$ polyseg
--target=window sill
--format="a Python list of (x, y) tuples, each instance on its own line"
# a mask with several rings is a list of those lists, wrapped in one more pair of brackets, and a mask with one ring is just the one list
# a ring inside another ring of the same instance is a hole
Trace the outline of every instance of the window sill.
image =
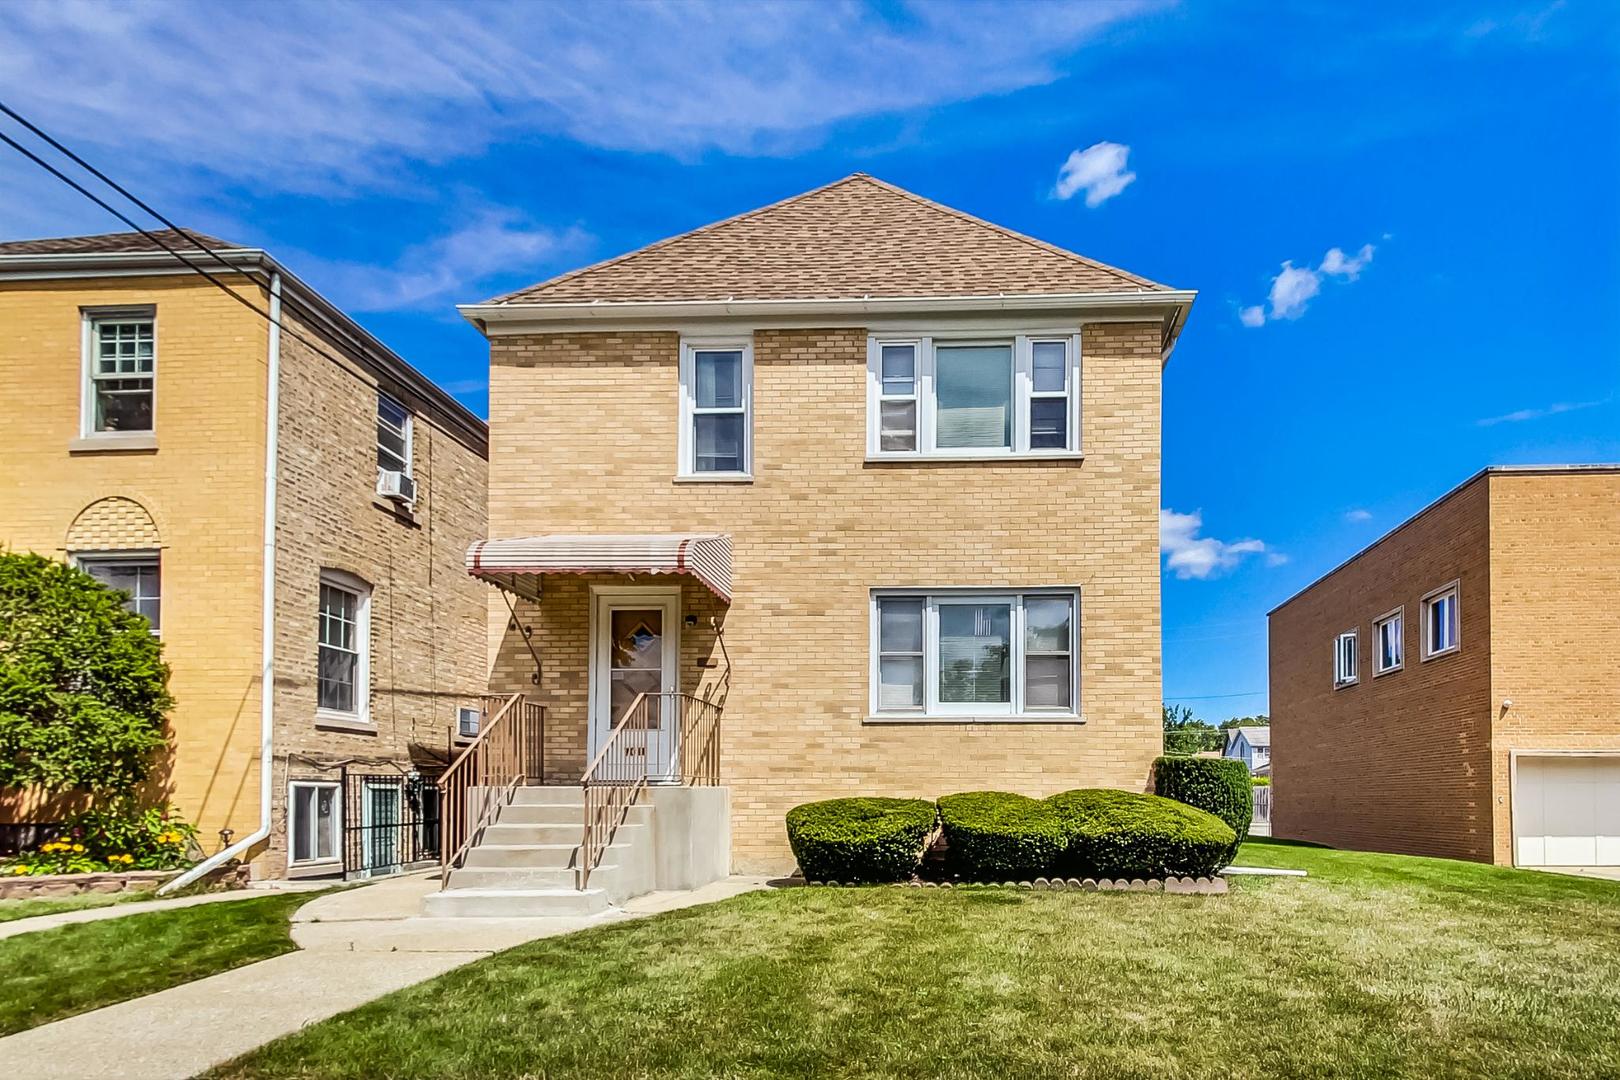
[(1018, 453), (911, 453), (867, 454), (864, 461), (869, 464), (917, 463), (945, 462), (960, 463), (1002, 463), (1013, 464), (1038, 461), (1081, 461), (1086, 455), (1080, 451), (1036, 451)]
[(158, 445), (155, 433), (149, 432), (140, 432), (119, 435), (103, 434), (76, 438), (69, 441), (69, 453), (76, 454), (151, 452), (158, 450)]
[(1390, 675), (1396, 674), (1404, 669), (1404, 664), (1391, 667), (1380, 671), (1375, 671), (1374, 679)]
[(1359, 684), (1359, 679), (1351, 679), (1334, 683), (1334, 690), (1337, 691), (1353, 687)]
[(1422, 658), (1423, 663), (1434, 660), (1457, 654), (1460, 650), (1460, 645), (1454, 645), (1446, 649), (1426, 654)]
[(379, 495), (373, 495), (373, 502), (374, 507), (387, 513), (403, 523), (416, 524), (416, 517), (414, 504), (401, 502)]
[(1082, 725), (1087, 722), (1083, 716), (1071, 714), (967, 715), (939, 714), (872, 714), (863, 718), (862, 723), (869, 725), (936, 724), (997, 724)]
[(292, 879), (328, 877), (343, 872), (341, 860), (335, 859), (313, 860), (301, 862), (288, 862), (285, 878)]
[(378, 734), (376, 724), (351, 716), (318, 710), (315, 719), (315, 727), (319, 730), (325, 730), (370, 735)]
[(712, 483), (753, 484), (754, 478), (751, 474), (731, 473), (716, 473), (712, 474), (677, 474), (672, 481), (679, 484)]

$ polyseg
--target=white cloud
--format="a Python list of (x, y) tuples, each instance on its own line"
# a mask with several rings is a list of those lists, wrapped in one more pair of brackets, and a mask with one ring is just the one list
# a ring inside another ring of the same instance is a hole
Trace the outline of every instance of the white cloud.
[(1344, 518), (1347, 522), (1354, 523), (1363, 523), (1369, 521), (1373, 518), (1373, 514), (1368, 510), (1361, 508), (1357, 508), (1348, 511), (1344, 514)]
[(1338, 247), (1330, 248), (1316, 268), (1294, 266), (1291, 260), (1284, 261), (1278, 274), (1273, 277), (1268, 295), (1269, 311), (1262, 305), (1243, 306), (1238, 313), (1240, 322), (1244, 327), (1257, 328), (1269, 321), (1297, 319), (1304, 314), (1310, 301), (1320, 294), (1324, 278), (1332, 277), (1347, 282), (1354, 282), (1372, 261), (1376, 248), (1371, 244), (1364, 244), (1352, 257)]
[(1553, 415), (1582, 410), (1607, 404), (1610, 398), (1596, 401), (1578, 402), (1561, 402), (1542, 407), (1521, 409), (1513, 412), (1476, 421), (1477, 426), (1492, 426), (1504, 423), (1515, 423), (1541, 419)]
[(1267, 564), (1275, 566), (1287, 561), (1286, 555), (1271, 551), (1260, 539), (1247, 539), (1229, 542), (1198, 535), (1202, 527), (1201, 511), (1180, 513), (1167, 509), (1160, 509), (1160, 546), (1166, 557), (1166, 567), (1180, 579), (1207, 579), (1232, 570), (1247, 556), (1265, 554)]
[(1093, 209), (1121, 192), (1136, 179), (1136, 173), (1126, 171), (1130, 146), (1105, 141), (1096, 143), (1084, 150), (1074, 150), (1060, 168), (1059, 176), (1052, 194), (1060, 200), (1067, 200), (1084, 189), (1086, 206)]
[(443, 301), (461, 301), (496, 273), (527, 280), (547, 276), (540, 268), (550, 261), (586, 249), (591, 238), (579, 228), (557, 231), (523, 222), (512, 210), (486, 207), (471, 214), (471, 220), (458, 230), (405, 249), (391, 265), (376, 265), (328, 260), (308, 252), (289, 256), (288, 262), (342, 307), (355, 313), (421, 308), (443, 309)]
[(1091, 4), (914, 5), (895, 16), (879, 5), (703, 2), (650, 4), (335, 3), (227, 4), (185, 2), (113, 5), (85, 0), (11, 0), (0, 23), (0, 80), (13, 106), (103, 162), (119, 162), (116, 151), (275, 189), (326, 193), (358, 185), (408, 185), (416, 180), (400, 163), (438, 163), (478, 154), (492, 144), (559, 136), (598, 148), (695, 156), (710, 150), (736, 154), (791, 153), (817, 143), (830, 124), (909, 111), (1047, 83), (1059, 77), (1076, 47), (1106, 28), (1163, 4), (1160, 0)]

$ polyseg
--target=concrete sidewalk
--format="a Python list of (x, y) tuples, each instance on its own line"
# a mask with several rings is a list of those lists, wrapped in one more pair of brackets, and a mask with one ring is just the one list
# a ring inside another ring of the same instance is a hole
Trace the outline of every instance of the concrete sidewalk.
[(183, 1080), (288, 1034), (392, 992), (518, 944), (594, 926), (712, 902), (766, 887), (766, 877), (734, 877), (690, 892), (648, 894), (600, 916), (573, 919), (432, 919), (420, 916), (422, 896), (438, 887), (432, 876), (399, 877), (315, 899), (295, 913), (291, 933), (301, 950), (0, 1039), (0, 1074), (42, 1080)]

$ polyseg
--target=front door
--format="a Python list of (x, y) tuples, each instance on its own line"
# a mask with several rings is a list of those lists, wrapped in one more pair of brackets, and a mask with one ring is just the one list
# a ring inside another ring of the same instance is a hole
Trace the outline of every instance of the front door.
[(611, 732), (620, 731), (609, 754), (611, 770), (627, 780), (643, 766), (652, 781), (673, 779), (677, 775), (675, 703), (662, 695), (678, 690), (678, 638), (679, 592), (673, 589), (602, 591), (596, 598), (591, 682), (592, 718), (589, 748), (592, 759), (607, 745)]

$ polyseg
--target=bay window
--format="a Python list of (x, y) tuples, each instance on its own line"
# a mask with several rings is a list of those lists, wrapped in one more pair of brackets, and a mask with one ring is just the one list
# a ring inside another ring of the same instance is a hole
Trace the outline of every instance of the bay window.
[(873, 337), (869, 339), (868, 457), (876, 458), (936, 457), (977, 459), (1005, 456), (1066, 456), (1079, 454), (1079, 335), (1016, 334), (998, 337)]
[(931, 591), (878, 590), (872, 596), (872, 711), (874, 718), (981, 717), (1077, 717), (1077, 627), (1078, 593), (1073, 590), (1003, 591), (956, 589)]

